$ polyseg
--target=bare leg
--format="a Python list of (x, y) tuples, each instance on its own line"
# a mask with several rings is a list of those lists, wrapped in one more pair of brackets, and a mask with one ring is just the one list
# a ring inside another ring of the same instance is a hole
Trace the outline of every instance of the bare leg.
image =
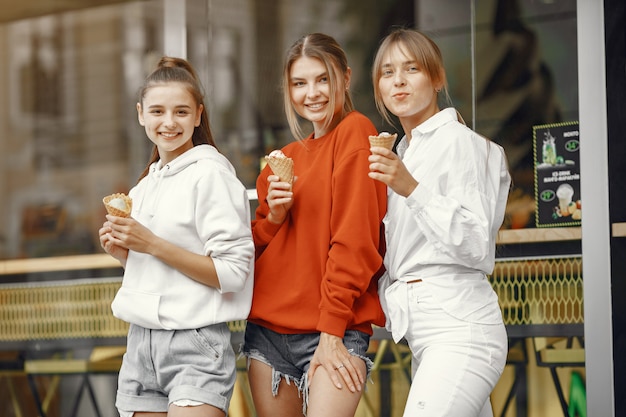
[[(347, 387), (345, 383), (342, 383), (343, 388), (339, 389), (334, 386), (329, 375), (323, 367), (319, 367), (316, 371), (313, 379), (309, 381), (309, 401), (307, 417), (325, 417), (329, 416), (344, 417), (353, 417), (360, 401), (364, 387), (359, 391), (353, 393)], [(366, 373), (366, 363), (361, 359), (353, 356), (351, 360), (354, 366), (361, 371), (364, 376)]]
[(220, 409), (207, 404), (197, 406), (181, 407), (173, 405), (170, 405), (168, 413), (139, 412), (134, 412), (133, 417), (224, 417), (225, 413)]
[(251, 359), (248, 374), (252, 396), (256, 411), (258, 417), (300, 417), (303, 415), (302, 410), (302, 398), (299, 394), (297, 386), (292, 381), (289, 385), (284, 378), (281, 378), (277, 396), (272, 395), (272, 368), (269, 366), (257, 360)]
[(225, 413), (220, 409), (211, 405), (205, 404), (197, 406), (178, 407), (180, 406), (170, 405), (169, 410), (167, 416), (170, 417), (224, 417)]

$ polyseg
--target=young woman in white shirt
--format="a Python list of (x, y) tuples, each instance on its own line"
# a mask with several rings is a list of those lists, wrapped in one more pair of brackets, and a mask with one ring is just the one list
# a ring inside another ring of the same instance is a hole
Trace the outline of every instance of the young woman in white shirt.
[(378, 147), (371, 148), (369, 176), (388, 185), (388, 212), (384, 220), (388, 250), (384, 261), (387, 272), (379, 284), (381, 302), (387, 316), (387, 324), (396, 342), (405, 337), (411, 350), (413, 377), (404, 416), (452, 417), (493, 416), (489, 397), (504, 368), (507, 354), (507, 337), (496, 295), (487, 278), (494, 268), (496, 235), (502, 223), (510, 184), (510, 177), (503, 148), (469, 129), (454, 107), (439, 109), (438, 97), (446, 96), (446, 77), (440, 50), (432, 40), (416, 30), (396, 29), (382, 41), (376, 55), (372, 72), (377, 109), (390, 122), (390, 113), (398, 117), (404, 133), (394, 152)]

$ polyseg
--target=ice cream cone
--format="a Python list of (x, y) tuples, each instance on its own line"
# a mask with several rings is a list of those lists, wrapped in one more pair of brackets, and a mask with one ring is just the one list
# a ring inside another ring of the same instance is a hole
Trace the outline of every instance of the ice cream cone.
[(282, 157), (266, 156), (265, 158), (273, 173), (279, 177), (281, 181), (292, 183), (294, 176), (294, 166), (293, 159), (286, 157)]
[(378, 146), (376, 147), (383, 147), (391, 150), (394, 144), (397, 137), (397, 133), (391, 134), (383, 132), (379, 135), (375, 136), (369, 136), (369, 142), (372, 147)]
[(107, 196), (103, 198), (103, 202), (108, 213), (108, 214), (121, 217), (129, 217), (131, 213), (132, 207), (132, 199), (126, 195), (122, 193), (116, 193)]

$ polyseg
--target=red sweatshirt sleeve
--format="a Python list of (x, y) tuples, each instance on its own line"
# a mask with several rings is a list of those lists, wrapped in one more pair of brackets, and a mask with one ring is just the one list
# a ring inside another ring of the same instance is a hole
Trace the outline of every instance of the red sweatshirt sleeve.
[(270, 222), (267, 218), (269, 211), (269, 207), (266, 200), (268, 185), (267, 176), (271, 174), (267, 166), (260, 174), (257, 179), (257, 192), (259, 205), (256, 210), (256, 215), (254, 220), (252, 220), (252, 232), (257, 257), (262, 253), (264, 249), (281, 227), (281, 225)]
[(378, 305), (377, 294), (372, 289), (372, 279), (380, 269), (382, 264), (380, 225), (386, 210), (386, 188), (384, 184), (368, 178), (369, 166), (368, 156), (370, 155), (368, 137), (377, 133), (373, 125), (363, 118), (355, 118), (353, 123), (341, 125), (338, 134), (342, 136), (337, 142), (346, 144), (338, 146), (332, 182), (331, 242), (325, 275), (322, 280), (321, 289), (320, 315), (317, 330), (343, 337), (345, 330), (350, 327), (351, 320), (359, 320), (354, 315), (355, 300), (363, 301), (363, 297), (377, 298), (369, 303)]

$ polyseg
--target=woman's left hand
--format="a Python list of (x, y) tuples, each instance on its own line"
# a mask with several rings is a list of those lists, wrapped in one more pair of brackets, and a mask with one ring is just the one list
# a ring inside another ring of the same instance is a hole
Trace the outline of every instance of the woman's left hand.
[(342, 389), (340, 377), (344, 380), (351, 392), (361, 391), (362, 387), (365, 382), (365, 377), (358, 368), (354, 365), (353, 361), (362, 359), (356, 358), (350, 354), (343, 343), (342, 338), (321, 332), (320, 341), (311, 361), (308, 377), (310, 381), (319, 367), (323, 367), (331, 379), (333, 383), (338, 389)]
[(100, 244), (104, 251), (109, 254), (114, 258), (118, 260), (124, 268), (128, 257), (128, 249), (117, 245), (113, 241), (111, 234), (112, 230), (110, 226), (110, 222), (107, 221), (103, 223), (103, 226), (98, 230)]
[(394, 152), (382, 147), (371, 147), (372, 154), (369, 156), (370, 168), (368, 175), (371, 178), (383, 182), (397, 194), (406, 197), (410, 195), (420, 183), (413, 177), (404, 164)]

